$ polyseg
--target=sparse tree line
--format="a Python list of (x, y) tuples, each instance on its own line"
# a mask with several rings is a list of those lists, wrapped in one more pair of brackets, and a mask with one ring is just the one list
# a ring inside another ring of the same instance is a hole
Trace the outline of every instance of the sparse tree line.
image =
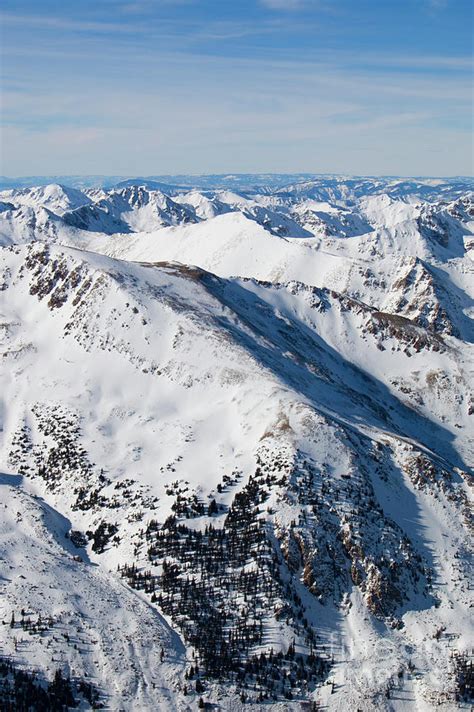
[(7, 658), (2, 657), (0, 661), (0, 709), (4, 712), (65, 712), (69, 709), (78, 707), (82, 700), (86, 701), (92, 709), (100, 709), (104, 706), (94, 685), (83, 680), (72, 679), (58, 668), (52, 680), (45, 679), (40, 673), (30, 670), (20, 668)]
[[(55, 622), (54, 618), (51, 616), (42, 616), (39, 613), (36, 617), (28, 613), (25, 609), (21, 609), (20, 613), (15, 616), (15, 612), (12, 611), (9, 623), (10, 629), (20, 629), (31, 634), (40, 634), (49, 630), (54, 626)], [(7, 620), (2, 620), (3, 625), (7, 625)]]
[[(318, 652), (315, 632), (305, 615), (305, 609), (282, 557), (269, 538), (268, 525), (260, 516), (270, 487), (286, 482), (286, 475), (280, 473), (284, 463), (276, 463), (274, 472), (264, 472), (260, 465), (245, 487), (235, 495), (221, 528), (208, 524), (201, 530), (191, 529), (173, 513), (162, 525), (152, 519), (141, 533), (147, 547), (148, 569), (141, 569), (135, 561), (119, 567), (119, 571), (131, 586), (145, 591), (164, 613), (172, 618), (188, 644), (195, 652), (195, 663), (187, 670), (184, 694), (204, 692), (207, 679), (230, 680), (241, 689), (241, 701), (290, 700), (304, 698), (327, 674), (330, 662)], [(277, 618), (296, 636), (285, 650), (265, 649), (266, 621)], [(202, 513), (212, 516), (220, 511), (217, 502), (212, 499)], [(301, 641), (297, 653), (295, 642), (296, 637)], [(258, 654), (251, 651), (263, 648)]]
[(464, 702), (474, 704), (474, 677), (473, 652), (471, 649), (470, 653), (467, 651), (462, 652), (456, 651), (453, 654), (453, 663), (455, 683), (455, 695), (456, 701)]

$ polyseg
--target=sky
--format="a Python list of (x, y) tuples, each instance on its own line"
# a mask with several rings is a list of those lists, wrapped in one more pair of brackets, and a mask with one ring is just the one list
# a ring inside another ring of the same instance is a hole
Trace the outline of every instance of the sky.
[(148, 175), (190, 173), (267, 172), (302, 172), (368, 175), (443, 176), (473, 174), (472, 0), (60, 0), (2, 0), (0, 15), (1, 51), (0, 79), (1, 99), (0, 174), (11, 176), (40, 175)]

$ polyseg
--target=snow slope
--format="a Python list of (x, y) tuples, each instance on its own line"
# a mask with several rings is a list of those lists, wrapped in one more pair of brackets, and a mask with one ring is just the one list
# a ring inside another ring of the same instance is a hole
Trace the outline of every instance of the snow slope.
[[(110, 709), (124, 708), (134, 710), (153, 709), (158, 699), (163, 709), (180, 709), (176, 682), (184, 664), (183, 647), (177, 637), (151, 607), (103, 568), (93, 564), (85, 552), (77, 549), (67, 537), (71, 529), (70, 522), (35, 493), (18, 475), (0, 475), (2, 517), (0, 525), (0, 543), (2, 554), (0, 568), (2, 594), (0, 608), (0, 617), (3, 622), (2, 655), (11, 657), (20, 668), (47, 671), (50, 677), (58, 668), (71, 677), (92, 683), (99, 692), (101, 703)], [(34, 623), (43, 620), (42, 629), (31, 632), (22, 622)], [(166, 649), (166, 659), (161, 660), (161, 648)], [(16, 622), (11, 626), (12, 613)]]

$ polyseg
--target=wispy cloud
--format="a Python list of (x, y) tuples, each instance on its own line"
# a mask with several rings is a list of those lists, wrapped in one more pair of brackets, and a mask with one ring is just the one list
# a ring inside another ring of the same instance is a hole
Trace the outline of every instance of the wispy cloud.
[[(0, 18), (4, 27), (2, 48), (3, 150), (6, 173), (58, 172), (141, 173), (225, 170), (318, 170), (350, 172), (467, 172), (471, 96), (469, 47), (459, 40), (461, 22), (448, 42), (453, 13), (427, 13), (430, 0), (418, 0), (409, 11), (414, 30), (407, 34), (405, 18), (400, 16), (398, 29), (385, 30), (398, 11), (399, 0), (368, 1), (356, 5), (350, 0), (251, 0), (239, 3), (186, 0), (93, 0), (55, 5), (57, 12), (39, 14), (33, 0), (21, 0), (22, 12), (6, 11)], [(434, 168), (442, 145), (444, 165)], [(469, 13), (456, 15), (464, 21)]]
[(308, 0), (260, 0), (261, 4), (266, 7), (273, 10), (277, 10), (292, 11), (296, 10), (301, 9), (306, 5)]
[[(55, 31), (59, 30), (73, 34), (80, 33), (92, 36), (99, 33), (110, 35), (115, 46), (120, 40), (114, 36), (140, 35), (159, 40), (170, 40), (174, 42), (174, 46), (183, 49), (183, 41), (192, 40), (195, 45), (198, 41), (213, 40), (226, 40), (267, 34), (284, 31), (284, 26), (276, 20), (270, 19), (257, 23), (232, 20), (219, 20), (192, 18), (181, 18), (177, 21), (172, 19), (162, 19), (158, 22), (147, 22), (146, 18), (134, 18), (134, 22), (113, 22), (100, 20), (96, 21), (87, 21), (77, 18), (70, 18), (48, 15), (0, 13), (0, 24), (16, 27), (23, 31), (30, 29), (47, 30)], [(53, 47), (60, 44), (62, 37), (56, 37)], [(178, 2), (188, 2), (191, 0), (178, 0)]]
[(123, 23), (103, 21), (85, 21), (83, 20), (45, 15), (6, 13), (1, 12), (0, 15), (0, 25), (15, 25), (21, 28), (34, 28), (86, 32), (127, 33), (134, 32), (140, 29), (144, 29), (144, 25), (131, 25)]

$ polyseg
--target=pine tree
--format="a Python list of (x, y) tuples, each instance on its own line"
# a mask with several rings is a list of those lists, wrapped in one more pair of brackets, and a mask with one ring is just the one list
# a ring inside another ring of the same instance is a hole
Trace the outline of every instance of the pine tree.
[(218, 513), (218, 507), (215, 499), (212, 499), (209, 505), (208, 510), (208, 516), (211, 516)]

